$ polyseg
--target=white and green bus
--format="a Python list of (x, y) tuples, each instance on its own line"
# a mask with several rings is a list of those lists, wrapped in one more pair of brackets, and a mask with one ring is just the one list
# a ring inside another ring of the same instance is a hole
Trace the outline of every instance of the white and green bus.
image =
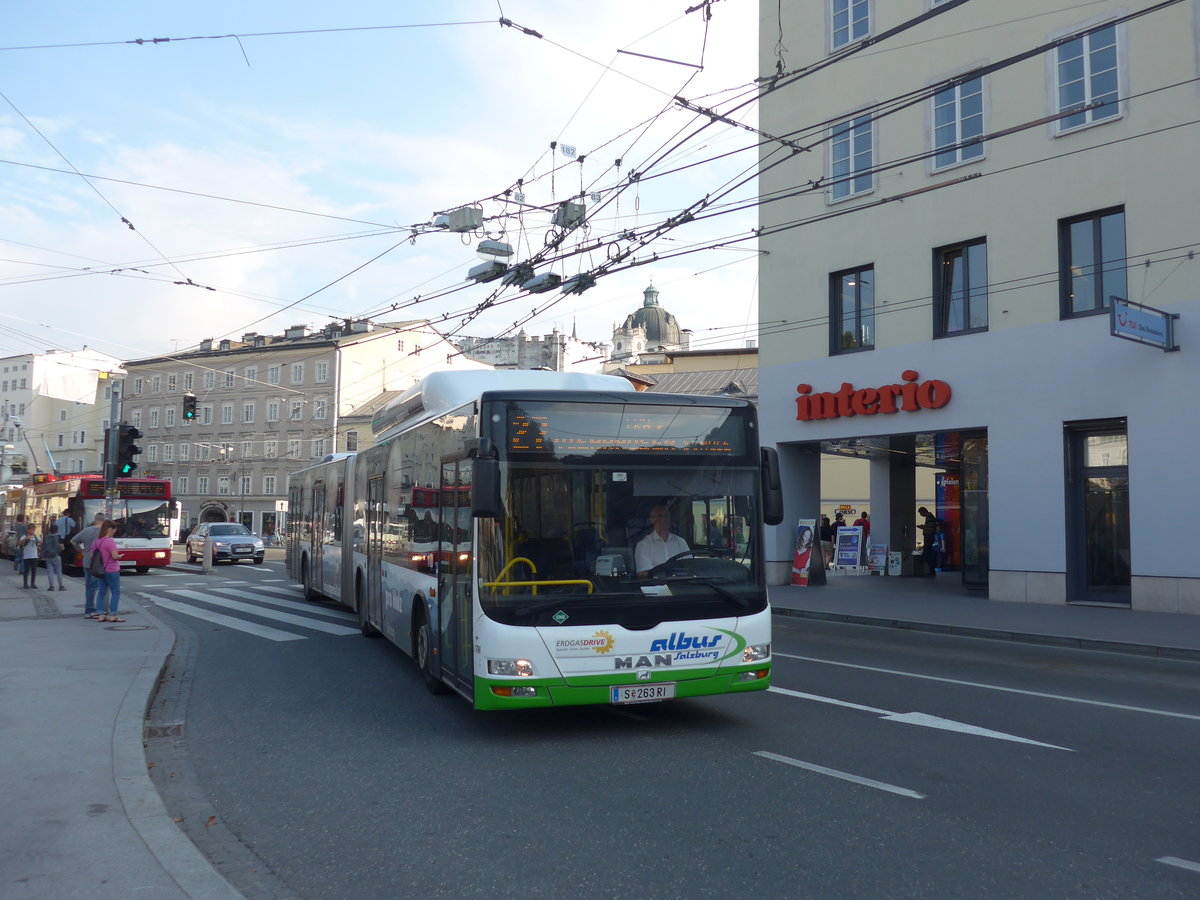
[(618, 377), (529, 371), (462, 371), (430, 374), (375, 418), (376, 447), (335, 457), (290, 476), (287, 565), (312, 600), (322, 596), (355, 609), (364, 635), (382, 634), (414, 658), (428, 689), (459, 692), (480, 709), (631, 703), (766, 689), (771, 673), (771, 621), (764, 580), (762, 524), (781, 520), (777, 462), (772, 451), (760, 450), (755, 408), (740, 399), (640, 393)]

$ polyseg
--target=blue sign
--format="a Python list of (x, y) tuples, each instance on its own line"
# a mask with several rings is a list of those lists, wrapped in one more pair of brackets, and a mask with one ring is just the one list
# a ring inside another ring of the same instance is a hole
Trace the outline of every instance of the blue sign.
[(1110, 310), (1110, 333), (1114, 336), (1140, 343), (1158, 347), (1166, 351), (1174, 351), (1180, 348), (1174, 344), (1174, 320), (1178, 318), (1178, 314), (1169, 313), (1133, 302), (1112, 298)]

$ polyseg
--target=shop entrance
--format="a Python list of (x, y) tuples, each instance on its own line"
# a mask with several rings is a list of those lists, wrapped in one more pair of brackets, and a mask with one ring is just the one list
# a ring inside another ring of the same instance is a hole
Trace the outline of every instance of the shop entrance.
[(1123, 419), (1071, 425), (1066, 428), (1067, 484), (1067, 580), (1068, 602), (1099, 603), (1126, 606), (1131, 605), (1131, 579), (1127, 424)]

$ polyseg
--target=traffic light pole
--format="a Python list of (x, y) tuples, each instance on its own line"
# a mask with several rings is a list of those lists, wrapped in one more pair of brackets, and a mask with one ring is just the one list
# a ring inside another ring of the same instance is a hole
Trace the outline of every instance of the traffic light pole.
[(119, 427), (121, 411), (121, 379), (110, 379), (111, 387), (111, 401), (107, 442), (105, 452), (104, 471), (106, 491), (106, 518), (111, 517), (117, 493), (117, 460), (120, 429)]

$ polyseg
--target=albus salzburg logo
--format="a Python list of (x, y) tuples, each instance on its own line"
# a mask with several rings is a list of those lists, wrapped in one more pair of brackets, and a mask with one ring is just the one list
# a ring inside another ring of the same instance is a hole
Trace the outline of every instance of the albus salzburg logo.
[(806, 421), (863, 415), (892, 414), (902, 411), (913, 412), (923, 409), (938, 409), (948, 405), (952, 395), (951, 387), (946, 381), (931, 379), (918, 383), (919, 374), (914, 370), (906, 370), (901, 375), (902, 384), (885, 385), (881, 387), (856, 389), (852, 383), (844, 382), (838, 391), (813, 394), (811, 384), (797, 385), (797, 420)]

